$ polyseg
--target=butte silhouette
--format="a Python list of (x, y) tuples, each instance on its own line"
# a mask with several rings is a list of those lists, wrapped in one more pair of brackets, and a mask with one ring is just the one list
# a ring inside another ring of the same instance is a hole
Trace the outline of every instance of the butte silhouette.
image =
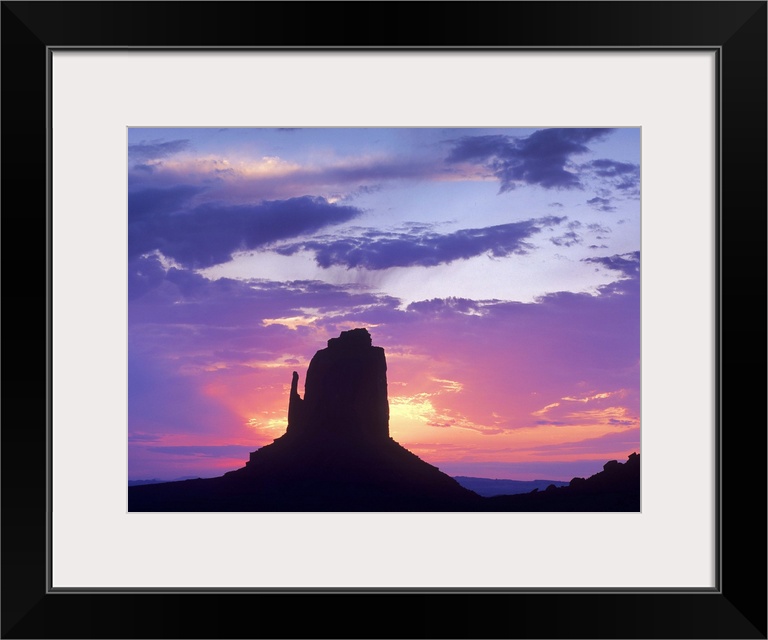
[(317, 352), (309, 364), (303, 399), (298, 392), (299, 374), (294, 371), (288, 403), (287, 432), (272, 443), (253, 452), (244, 467), (227, 473), (223, 477), (133, 486), (128, 489), (129, 511), (524, 511), (640, 511), (640, 456), (634, 452), (623, 465), (614, 460), (607, 462), (602, 471), (588, 478), (574, 478), (567, 487), (548, 486), (547, 491), (482, 498), (390, 438), (385, 349), (373, 346), (367, 329), (357, 328), (328, 341), (328, 347)]
[(286, 433), (271, 444), (252, 452), (246, 465), (221, 477), (129, 487), (129, 511), (480, 511), (483, 499), (397, 443), (389, 436), (389, 410), (387, 390), (387, 369), (384, 348), (373, 346), (369, 331), (361, 328), (343, 332), (315, 354), (307, 370), (304, 399), (298, 392), (299, 375), (294, 371), (288, 405), (288, 424)]

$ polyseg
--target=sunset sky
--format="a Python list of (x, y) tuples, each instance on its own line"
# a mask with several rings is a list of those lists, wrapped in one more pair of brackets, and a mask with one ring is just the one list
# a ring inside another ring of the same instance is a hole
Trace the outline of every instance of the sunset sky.
[(605, 462), (640, 450), (640, 129), (509, 129), (407, 128), (214, 129), (136, 128), (128, 131), (129, 351), (129, 479), (211, 477), (244, 466), (250, 452), (285, 433), (292, 370), (299, 371), (301, 394), (310, 358), (343, 330), (365, 326), (387, 357), (391, 437), (447, 474), (495, 478), (565, 480), (598, 472)]

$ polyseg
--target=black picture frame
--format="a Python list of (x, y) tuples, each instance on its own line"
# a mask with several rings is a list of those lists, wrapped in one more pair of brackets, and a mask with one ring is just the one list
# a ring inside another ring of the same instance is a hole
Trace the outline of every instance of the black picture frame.
[[(2, 441), (2, 638), (227, 638), (252, 637), (637, 638), (766, 638), (766, 414), (765, 410), (766, 254), (766, 2), (571, 2), (305, 2), (2, 2), (2, 115), (3, 331), (6, 347)], [(48, 130), (50, 118), (48, 63), (51, 49), (58, 47), (101, 48), (273, 47), (278, 48), (574, 48), (708, 48), (717, 52), (720, 79), (717, 282), (717, 420), (719, 465), (715, 472), (719, 525), (716, 588), (710, 591), (560, 591), (518, 592), (426, 591), (237, 593), (233, 592), (50, 592), (48, 471), (51, 461), (47, 445), (50, 411), (50, 272)]]

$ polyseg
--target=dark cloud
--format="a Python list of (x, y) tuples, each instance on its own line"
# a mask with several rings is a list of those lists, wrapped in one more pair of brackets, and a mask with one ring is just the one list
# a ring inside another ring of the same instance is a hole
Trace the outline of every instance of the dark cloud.
[(583, 227), (582, 223), (577, 220), (568, 221), (567, 227), (568, 231), (559, 236), (554, 236), (550, 238), (550, 242), (557, 246), (564, 247), (570, 247), (582, 243), (582, 238), (575, 230)]
[(639, 169), (638, 165), (628, 163), (624, 163), (607, 159), (597, 159), (590, 163), (595, 172), (595, 174), (601, 177), (612, 177), (630, 174), (635, 174)]
[[(454, 142), (454, 146), (447, 158), (448, 162), (477, 161), (483, 161), (495, 156), (502, 157), (507, 154), (511, 153), (514, 148), (514, 142), (519, 139), (511, 136), (501, 135), (484, 135), (482, 136), (466, 136)], [(523, 141), (528, 138), (522, 138)]]
[(639, 180), (634, 180), (626, 179), (618, 182), (613, 186), (618, 189), (623, 191), (629, 196), (639, 196)]
[(526, 137), (517, 137), (498, 135), (464, 137), (456, 141), (447, 159), (448, 163), (469, 162), (481, 164), (500, 180), (501, 186), (500, 191), (505, 192), (513, 189), (520, 184), (537, 185), (546, 188), (572, 189), (581, 188), (582, 184), (577, 174), (567, 170), (572, 156), (589, 151), (588, 142), (605, 137), (612, 129), (594, 128), (587, 129), (573, 128), (541, 129)]
[(640, 173), (640, 169), (639, 165), (621, 162), (608, 159), (598, 159), (590, 162), (587, 168), (595, 175), (603, 180), (608, 182), (614, 189), (621, 191), (624, 195), (633, 196), (639, 194)]
[(611, 204), (613, 199), (596, 196), (588, 200), (587, 199), (587, 204), (598, 210), (606, 212), (611, 212), (617, 209)]
[(640, 271), (640, 251), (622, 254), (618, 254), (608, 257), (586, 258), (582, 261), (600, 265), (604, 268), (615, 271), (619, 271), (626, 276), (633, 278), (638, 276)]
[(292, 238), (350, 220), (363, 212), (358, 208), (333, 204), (320, 197), (305, 196), (286, 200), (267, 201), (253, 205), (233, 205), (208, 203), (183, 211), (184, 204), (196, 193), (196, 187), (175, 187), (170, 189), (143, 190), (129, 195), (129, 255), (135, 257), (156, 250), (187, 268), (203, 268), (229, 261), (235, 252), (256, 249), (276, 241)]
[(156, 188), (148, 188), (129, 192), (129, 225), (139, 220), (155, 214), (171, 214), (183, 211), (195, 196), (205, 191), (204, 187), (192, 185), (181, 184), (170, 187)]
[(170, 268), (165, 275), (165, 279), (176, 286), (180, 294), (186, 298), (192, 298), (196, 296), (201, 289), (208, 288), (210, 284), (220, 290), (236, 288), (242, 287), (239, 282), (228, 278), (223, 278), (216, 280), (211, 283), (208, 279), (201, 275), (185, 269)]
[(183, 139), (164, 142), (157, 140), (128, 145), (129, 158), (135, 162), (140, 164), (152, 160), (156, 160), (168, 157), (185, 150), (189, 148), (190, 144), (189, 140)]
[(576, 232), (572, 231), (568, 231), (560, 236), (550, 238), (550, 240), (554, 245), (559, 246), (570, 247), (582, 243), (582, 238)]
[(362, 267), (371, 270), (413, 266), (434, 266), (486, 254), (496, 257), (527, 253), (533, 246), (526, 241), (547, 226), (557, 225), (563, 221), (564, 217), (549, 216), (541, 218), (477, 229), (463, 229), (446, 235), (425, 231), (417, 235), (410, 233), (385, 233), (370, 231), (360, 236), (343, 238), (332, 238), (298, 243), (276, 249), (281, 255), (292, 255), (301, 250), (312, 251), (319, 266), (326, 268), (336, 265), (348, 268)]
[(129, 261), (128, 270), (128, 296), (130, 300), (140, 297), (160, 285), (165, 280), (166, 272), (159, 259), (155, 256), (140, 256)]

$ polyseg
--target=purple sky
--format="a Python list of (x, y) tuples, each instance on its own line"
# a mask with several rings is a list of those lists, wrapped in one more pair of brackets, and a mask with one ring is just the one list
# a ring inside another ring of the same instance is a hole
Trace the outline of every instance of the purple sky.
[(640, 320), (640, 129), (136, 129), (129, 129), (129, 479), (213, 476), (244, 465), (249, 452), (283, 434), (292, 370), (300, 372), (300, 392), (310, 357), (341, 331), (364, 325), (387, 354), (392, 437), (449, 474), (520, 479), (568, 479), (598, 472), (605, 462), (639, 450)]

